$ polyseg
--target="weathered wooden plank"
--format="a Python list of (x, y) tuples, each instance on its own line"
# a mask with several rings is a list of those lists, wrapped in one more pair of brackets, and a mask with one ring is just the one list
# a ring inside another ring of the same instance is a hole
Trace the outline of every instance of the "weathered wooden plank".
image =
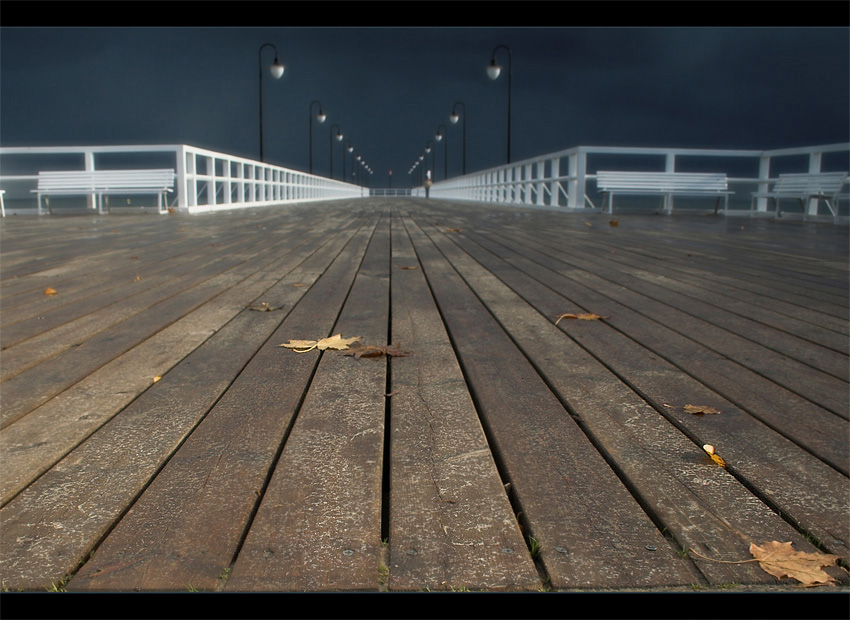
[[(588, 286), (629, 307), (639, 308), (642, 313), (704, 346), (714, 353), (725, 356), (840, 416), (847, 417), (850, 406), (850, 395), (846, 381), (826, 374), (731, 332), (725, 323), (736, 323), (754, 339), (758, 333), (754, 326), (744, 326), (742, 320), (727, 316), (721, 328), (699, 317), (699, 305), (689, 308), (686, 313), (677, 299), (659, 287), (622, 274), (619, 269), (612, 269), (596, 261), (567, 256), (564, 252), (547, 247), (533, 251), (537, 257), (546, 256), (552, 269), (585, 282)], [(830, 358), (823, 362), (836, 365), (847, 359), (811, 345), (812, 354)], [(790, 337), (766, 333), (761, 335), (762, 340), (775, 336), (777, 347), (791, 347)], [(518, 243), (494, 232), (494, 237), (507, 244)], [(793, 344), (799, 352), (799, 341)]]
[[(237, 316), (139, 398), (1, 510), (4, 538), (15, 543), (3, 547), (0, 557), (0, 575), (12, 587), (37, 588), (76, 571), (92, 549), (139, 494), (231, 383), (234, 377), (256, 353), (258, 344), (266, 340), (284, 314), (251, 312), (243, 306)], [(324, 266), (314, 264), (309, 271), (292, 274), (281, 282), (274, 293), (277, 300), (294, 303), (307, 287), (292, 287), (300, 281), (308, 285), (324, 271)], [(353, 273), (357, 269), (349, 266), (353, 254), (346, 254), (337, 260)], [(144, 538), (139, 541), (144, 549)]]
[[(374, 220), (362, 227), (343, 250), (335, 242), (320, 260), (311, 261), (267, 297), (272, 305), (297, 303), (249, 363), (112, 532), (68, 586), (74, 590), (176, 590), (190, 586), (204, 591), (222, 588), (268, 478), (269, 473), (303, 397), (316, 366), (316, 354), (299, 355), (280, 348), (281, 342), (307, 334), (329, 333), (354, 278), (375, 224)], [(308, 285), (317, 280), (299, 302), (293, 283), (302, 282)], [(273, 313), (252, 313), (257, 317), (275, 317)], [(328, 268), (329, 255), (335, 258)]]
[[(846, 486), (846, 477), (795, 446), (772, 429), (669, 363), (630, 338), (586, 328), (588, 323), (561, 321), (561, 328), (638, 392), (699, 445), (710, 443), (717, 446), (733, 469), (775, 507), (826, 543), (829, 551), (846, 557), (846, 542), (850, 536), (845, 517), (848, 507), (847, 494), (838, 491)], [(547, 279), (545, 270), (515, 258), (504, 247), (488, 246), (498, 254), (487, 251), (488, 241), (482, 238), (476, 240), (484, 245), (477, 249), (464, 240), (473, 234), (465, 233), (456, 239), (467, 251), (547, 317), (554, 317), (564, 312), (583, 312), (591, 308), (613, 316), (622, 312), (622, 308), (604, 305), (604, 301), (589, 296), (584, 300), (580, 291), (557, 279)], [(689, 403), (717, 407), (723, 415), (698, 417), (685, 413), (682, 408)], [(564, 293), (580, 302), (589, 301), (590, 307), (574, 306)], [(632, 324), (636, 318), (627, 315), (625, 323)], [(802, 416), (797, 416), (796, 424), (801, 425)]]
[(692, 564), (679, 558), (569, 414), (517, 348), (420, 230), (409, 229), (410, 235), (455, 346), (491, 441), (524, 514), (527, 535), (537, 538), (548, 551), (544, 563), (552, 585), (557, 588), (600, 587), (621, 588), (692, 583), (697, 580)]
[[(195, 311), (162, 331), (144, 343), (109, 363), (79, 383), (3, 430), (0, 451), (5, 464), (4, 478), (0, 479), (3, 502), (43, 471), (152, 385), (156, 376), (162, 376), (230, 319), (246, 308), (255, 297), (280, 279), (280, 273), (259, 273), (222, 295), (217, 301)], [(309, 249), (293, 255), (289, 266), (280, 265), (286, 272), (309, 254)]]
[[(816, 552), (816, 548), (731, 475), (710, 460), (697, 441), (683, 433), (601, 363), (562, 334), (572, 329), (554, 326), (555, 319), (542, 314), (459, 248), (466, 246), (457, 234), (450, 238), (435, 231), (429, 234), (435, 243), (531, 360), (623, 474), (644, 504), (664, 526), (678, 547), (684, 550), (692, 548), (709, 557), (730, 561), (747, 556), (751, 541), (759, 544), (771, 540), (793, 541), (797, 549)], [(723, 564), (693, 558), (710, 583), (771, 583), (774, 579), (754, 564)], [(599, 339), (616, 341), (621, 337), (602, 321), (587, 329), (595, 330)]]
[[(618, 297), (628, 293), (623, 287), (606, 286), (604, 282), (574, 269), (548, 270), (539, 267), (549, 259), (544, 254), (502, 238), (503, 245), (494, 245), (492, 241), (480, 240), (491, 251), (507, 253), (509, 262), (517, 261), (533, 271), (535, 276), (587, 311), (610, 317), (609, 322), (650, 350), (684, 370), (724, 397), (784, 434), (845, 474), (848, 470), (850, 459), (846, 447), (846, 421), (761, 375), (754, 373), (645, 315), (643, 306), (618, 302)], [(807, 427), (800, 425), (801, 415), (807, 420)], [(515, 250), (518, 256), (510, 255)]]
[(403, 225), (397, 216), (393, 219), (391, 280), (392, 312), (391, 341), (412, 352), (409, 357), (390, 359), (391, 396), (388, 402), (391, 410), (388, 586), (389, 590), (536, 590), (542, 586), (517, 522), (447, 334)]
[[(331, 351), (323, 353), (317, 370), (276, 467), (226, 585), (227, 590), (325, 591), (330, 590), (376, 591), (380, 588), (382, 478), (386, 389), (386, 359), (354, 358)], [(389, 243), (388, 220), (386, 216), (377, 228), (333, 332), (346, 337), (360, 336), (365, 344), (386, 345), (389, 304)], [(294, 339), (311, 339), (309, 334), (291, 334)]]

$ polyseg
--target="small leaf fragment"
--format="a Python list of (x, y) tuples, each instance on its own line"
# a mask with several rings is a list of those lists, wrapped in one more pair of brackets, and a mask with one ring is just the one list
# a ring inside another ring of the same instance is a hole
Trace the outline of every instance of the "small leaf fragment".
[(416, 266), (403, 266), (399, 268), (402, 270), (416, 270), (419, 268)]
[(161, 378), (162, 377), (158, 375), (152, 378), (154, 383), (158, 382)]
[(617, 227), (619, 224), (618, 220), (614, 219), (613, 219), (609, 221), (609, 225), (612, 227)]
[(447, 228), (446, 227), (445, 232), (461, 232), (461, 230), (460, 229), (452, 228)]
[(44, 291), (44, 295), (51, 296), (58, 294), (56, 290), (51, 287), (47, 287)]
[(718, 414), (722, 412), (714, 407), (699, 405), (686, 404), (683, 408), (685, 412), (697, 415), (712, 414)]
[(724, 468), (726, 467), (725, 461), (718, 455), (716, 453), (714, 446), (706, 444), (702, 447), (715, 463)]
[(249, 310), (257, 311), (262, 312), (269, 312), (280, 309), (280, 307), (275, 307), (271, 306), (266, 302), (262, 302), (257, 306), (249, 306)]
[(836, 564), (839, 559), (837, 555), (818, 553), (807, 553), (794, 550), (791, 542), (770, 541), (761, 546), (751, 543), (749, 550), (752, 556), (758, 561), (761, 568), (778, 579), (785, 576), (795, 579), (805, 586), (813, 586), (834, 584), (835, 580), (822, 570), (822, 567), (830, 566)]
[(610, 317), (601, 316), (593, 313), (581, 313), (577, 314), (573, 313), (566, 313), (559, 315), (555, 315), (556, 320), (555, 325), (557, 325), (562, 319), (587, 320), (589, 321), (605, 319)]

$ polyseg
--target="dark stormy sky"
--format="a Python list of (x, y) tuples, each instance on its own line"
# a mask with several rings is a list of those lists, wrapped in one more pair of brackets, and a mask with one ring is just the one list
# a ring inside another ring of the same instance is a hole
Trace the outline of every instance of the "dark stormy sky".
[[(313, 123), (314, 172), (328, 175), (330, 131), (335, 123), (374, 170), (373, 186), (386, 186), (391, 168), (395, 187), (409, 184), (408, 170), (430, 140), (437, 148), (436, 178), (443, 177), (444, 144), (433, 141), (440, 124), (448, 130), (448, 176), (461, 173), (462, 124), (466, 122), (467, 168), (469, 172), (506, 163), (507, 53), (500, 49), (496, 61), (505, 68), (498, 81), (488, 79), (485, 69), (497, 44), (512, 49), (512, 161), (578, 146), (665, 146), (760, 149), (837, 143), (850, 141), (850, 34), (846, 16), (833, 26), (684, 25), (598, 25), (543, 27), (415, 26), (412, 18), (395, 25), (370, 25), (369, 15), (402, 3), (356, 3), (364, 13), (354, 25), (277, 27), (284, 7), (299, 4), (332, 13), (335, 3), (245, 3), (260, 9), (276, 7), (267, 18), (228, 26), (226, 17), (178, 25), (136, 24), (131, 17), (96, 26), (42, 22), (30, 10), (24, 19), (4, 19), (0, 34), (0, 146), (187, 144), (251, 158), (259, 158), (259, 47), (268, 42), (276, 45), (286, 73), (277, 81), (265, 72), (263, 83), (265, 160), (297, 170), (308, 170), (310, 103), (318, 99), (328, 117), (324, 124)], [(455, 126), (448, 121), (456, 101), (462, 101), (467, 115)], [(240, 4), (187, 3), (213, 13)], [(334, 141), (334, 177), (341, 175), (341, 146)], [(264, 49), (261, 64), (270, 65), (275, 53)], [(708, 3), (726, 11), (740, 3)]]

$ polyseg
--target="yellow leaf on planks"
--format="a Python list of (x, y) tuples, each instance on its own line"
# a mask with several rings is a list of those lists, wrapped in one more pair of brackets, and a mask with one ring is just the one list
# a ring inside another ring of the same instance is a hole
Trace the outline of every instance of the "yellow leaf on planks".
[(290, 339), (289, 343), (282, 344), (278, 346), (292, 349), (299, 353), (304, 353), (315, 349), (322, 350), (330, 349), (339, 350), (346, 350), (354, 341), (359, 341), (360, 337), (346, 338), (342, 338), (340, 334), (318, 340), (294, 340)]
[(714, 446), (708, 444), (704, 444), (703, 448), (713, 461), (720, 466), (725, 468), (726, 464), (724, 460), (718, 455), (716, 453)]
[(44, 295), (51, 296), (58, 294), (56, 290), (51, 287), (47, 287), (44, 291)]
[(777, 578), (788, 576), (798, 581), (805, 586), (813, 586), (834, 584), (835, 580), (822, 570), (822, 567), (834, 565), (840, 558), (836, 555), (817, 553), (807, 553), (794, 550), (791, 542), (770, 541), (761, 546), (751, 543), (750, 548), (751, 554), (765, 571)]
[(557, 321), (556, 319), (555, 326), (563, 319), (586, 320), (591, 321), (604, 319), (609, 317), (602, 316), (592, 313), (581, 313), (577, 314), (571, 313), (564, 313), (566, 314), (556, 315)]
[(722, 413), (717, 408), (707, 406), (686, 404), (683, 408), (685, 412), (691, 413), (696, 415), (713, 414), (717, 414)]

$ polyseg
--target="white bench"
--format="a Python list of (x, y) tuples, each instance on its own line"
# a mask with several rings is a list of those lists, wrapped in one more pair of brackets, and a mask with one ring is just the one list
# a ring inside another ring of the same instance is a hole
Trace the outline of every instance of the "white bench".
[(616, 171), (597, 171), (596, 176), (598, 190), (608, 195), (608, 212), (613, 213), (613, 194), (648, 195), (664, 195), (664, 211), (668, 213), (672, 212), (672, 199), (673, 195), (688, 196), (716, 196), (715, 213), (717, 212), (720, 198), (725, 198), (724, 212), (728, 211), (728, 196), (734, 192), (729, 191), (726, 174), (720, 173), (691, 173)]
[(776, 217), (780, 218), (781, 214), (779, 202), (781, 198), (793, 198), (798, 199), (803, 208), (803, 219), (805, 220), (808, 214), (807, 203), (810, 199), (821, 199), (825, 201), (834, 218), (838, 218), (838, 203), (841, 190), (848, 176), (848, 172), (833, 172), (829, 173), (806, 173), (780, 174), (771, 191), (752, 192), (751, 213), (754, 209), (756, 198), (762, 198), (773, 199), (776, 207)]
[[(64, 171), (40, 171), (38, 177), (38, 188), (31, 191), (37, 194), (38, 206), (38, 214), (42, 215), (42, 196), (53, 195), (84, 195), (91, 194), (96, 196), (98, 213), (103, 213), (103, 194), (157, 194), (159, 212), (164, 214), (163, 197), (167, 192), (173, 191), (175, 174), (173, 169), (134, 169), (132, 170), (86, 170)], [(48, 211), (52, 213), (50, 209), (48, 200)]]

